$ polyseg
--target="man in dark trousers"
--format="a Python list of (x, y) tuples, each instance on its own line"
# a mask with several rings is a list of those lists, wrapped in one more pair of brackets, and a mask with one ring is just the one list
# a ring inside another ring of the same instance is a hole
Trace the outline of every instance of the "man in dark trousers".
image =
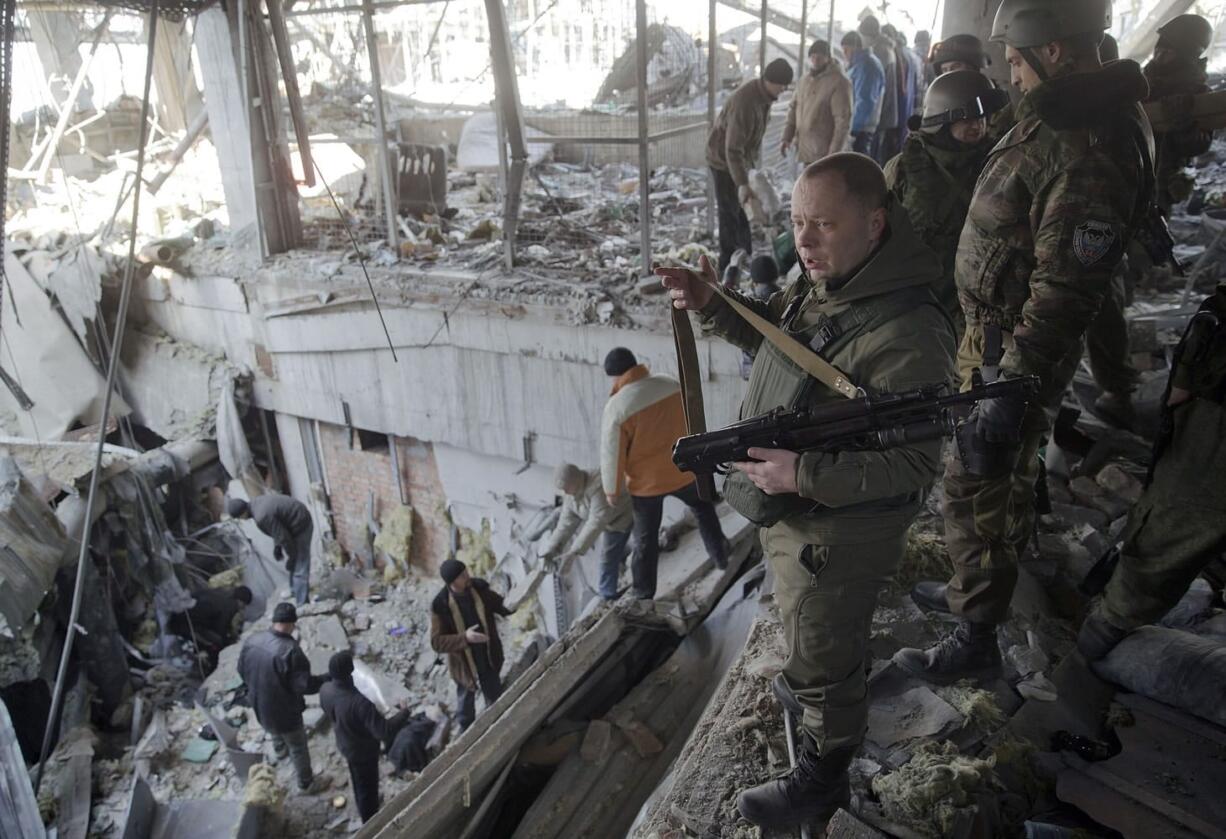
[(227, 512), (232, 518), (241, 519), (252, 518), (261, 531), (273, 539), (275, 544), (274, 553), (278, 560), (285, 559), (290, 577), (291, 589), (296, 602), (300, 605), (307, 602), (309, 594), (310, 554), (313, 525), (313, 520), (306, 505), (289, 496), (278, 493), (265, 493), (248, 502), (235, 498), (228, 499)]
[(729, 98), (718, 115), (708, 137), (706, 158), (714, 179), (719, 227), (719, 272), (721, 277), (737, 249), (752, 253), (751, 231), (746, 208), (752, 208), (756, 214), (761, 205), (749, 182), (749, 171), (757, 167), (761, 144), (769, 120), (771, 106), (793, 81), (794, 72), (790, 63), (782, 58), (773, 61), (766, 67), (761, 78), (751, 80), (741, 85)]
[(403, 709), (391, 719), (385, 719), (373, 703), (357, 690), (353, 682), (354, 660), (349, 650), (333, 654), (329, 662), (331, 681), (320, 689), (321, 707), (332, 725), (338, 750), (347, 761), (355, 805), (364, 824), (380, 809), (378, 762), (381, 748), (388, 748), (411, 713), (411, 709)]
[(462, 733), (475, 719), (475, 702), (478, 688), (484, 696), (486, 707), (493, 704), (502, 693), (501, 677), (504, 655), (496, 624), (496, 616), (507, 617), (513, 613), (504, 606), (504, 597), (493, 591), (485, 580), (471, 577), (464, 563), (450, 558), (441, 565), (440, 574), (445, 584), (432, 603), (431, 626), (431, 645), (436, 652), (448, 654), (449, 671), (457, 686), (457, 726)]
[(249, 698), (259, 723), (271, 737), (276, 757), (280, 760), (288, 756), (292, 759), (300, 791), (309, 795), (328, 789), (331, 780), (326, 776), (313, 774), (303, 718), (305, 695), (317, 693), (330, 676), (312, 676), (309, 661), (293, 636), (297, 620), (296, 607), (291, 603), (281, 602), (274, 609), (271, 628), (253, 635), (243, 644), (238, 663), (238, 672), (247, 688)]

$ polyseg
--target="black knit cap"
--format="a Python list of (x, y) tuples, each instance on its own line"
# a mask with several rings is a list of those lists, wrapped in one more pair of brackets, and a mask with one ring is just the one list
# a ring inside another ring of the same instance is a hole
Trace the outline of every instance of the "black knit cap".
[(784, 85), (790, 85), (794, 77), (794, 72), (790, 62), (782, 58), (777, 58), (767, 65), (763, 74), (763, 79), (768, 82)]
[(779, 273), (777, 264), (772, 256), (764, 255), (753, 259), (750, 265), (750, 275), (754, 284), (772, 284), (778, 281)]
[(455, 559), (448, 559), (441, 564), (440, 569), (440, 575), (444, 582), (449, 585), (453, 582), (466, 571), (466, 567), (464, 563)]
[(297, 623), (297, 614), (295, 604), (288, 602), (281, 602), (275, 606), (272, 619), (273, 623)]
[(351, 651), (341, 651), (334, 654), (329, 660), (328, 669), (329, 675), (336, 681), (348, 682), (352, 680), (352, 674), (354, 670), (354, 661)]
[(637, 365), (637, 360), (632, 351), (624, 347), (616, 347), (606, 355), (603, 364), (606, 374), (611, 377), (620, 376)]

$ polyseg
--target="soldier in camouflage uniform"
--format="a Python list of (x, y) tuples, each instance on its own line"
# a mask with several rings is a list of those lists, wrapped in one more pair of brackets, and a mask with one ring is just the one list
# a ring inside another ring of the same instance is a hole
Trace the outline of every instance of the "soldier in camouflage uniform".
[(1047, 409), (1057, 407), (1070, 379), (1059, 370), (1101, 308), (1114, 273), (1152, 195), (1151, 134), (1140, 104), (1148, 88), (1136, 62), (1099, 63), (1097, 47), (1110, 22), (1109, 0), (1004, 0), (994, 20), (993, 39), (1004, 42), (1014, 84), (1025, 94), (1016, 109), (1017, 124), (994, 149), (980, 178), (959, 246), (956, 280), (967, 324), (957, 359), (965, 386), (976, 367), (988, 378), (1035, 375), (1042, 388), (1036, 404), (1010, 398), (982, 401), (971, 416), (972, 433), (959, 436), (957, 454), (948, 461), (945, 482), (945, 538), (955, 571), (949, 583), (920, 582), (912, 594), (924, 608), (953, 612), (959, 619), (955, 630), (929, 650), (901, 649), (894, 661), (909, 673), (938, 682), (998, 672), (1001, 662), (995, 627), (1007, 617), (1016, 578), (1018, 557), (1032, 531), (1038, 448), (1048, 427)]
[[(931, 69), (937, 75), (960, 70), (974, 70), (987, 76), (987, 68), (992, 64), (991, 59), (979, 38), (970, 34), (956, 34), (934, 44), (928, 58)], [(989, 119), (988, 134), (993, 145), (1011, 129), (1015, 121), (1012, 103), (1008, 102), (1006, 94), (1006, 101)]]
[(1007, 103), (1007, 96), (994, 88), (988, 79), (976, 70), (957, 70), (939, 76), (927, 91), (921, 113), (912, 118), (912, 132), (904, 142), (902, 152), (886, 164), (885, 177), (893, 195), (906, 211), (916, 232), (942, 259), (942, 279), (935, 292), (954, 322), (960, 338), (964, 323), (954, 278), (957, 247), (977, 179), (993, 143), (987, 134), (988, 118)]
[[(1159, 38), (1152, 59), (1143, 69), (1150, 86), (1150, 101), (1207, 92), (1206, 59), (1201, 57), (1212, 41), (1212, 27), (1204, 18), (1194, 14), (1183, 14), (1174, 18), (1159, 29)], [(1186, 200), (1190, 194), (1192, 181), (1183, 171), (1191, 159), (1209, 150), (1213, 133), (1191, 126), (1177, 130), (1155, 134), (1157, 153), (1155, 163), (1159, 208), (1169, 217), (1171, 205)]]
[(1078, 647), (1090, 662), (1105, 656), (1129, 631), (1159, 618), (1175, 605), (1198, 574), (1226, 551), (1226, 391), (1226, 284), (1219, 284), (1215, 293), (1203, 302), (1178, 347), (1168, 389), (1164, 433), (1159, 436), (1150, 484), (1130, 513), (1119, 564), (1106, 587), (1102, 600), (1084, 622), (1078, 638)]
[[(729, 504), (763, 527), (760, 538), (771, 566), (789, 655), (775, 686), (776, 695), (803, 721), (796, 768), (784, 777), (742, 792), (737, 803), (742, 815), (757, 825), (779, 827), (828, 818), (849, 800), (848, 768), (866, 730), (868, 704), (865, 665), (872, 616), (878, 594), (902, 560), (906, 533), (939, 469), (940, 440), (885, 451), (803, 452), (750, 449), (757, 462), (737, 464), (722, 488)], [(952, 380), (954, 344), (951, 325), (931, 290), (941, 274), (937, 256), (913, 233), (905, 212), (890, 200), (880, 168), (864, 155), (841, 152), (809, 166), (797, 182), (790, 207), (803, 274), (785, 290), (762, 302), (738, 295), (736, 299), (823, 357), (871, 395), (945, 383)], [(711, 290), (716, 275), (705, 262), (705, 280), (685, 269), (659, 269), (676, 307), (698, 311), (705, 329), (756, 355), (741, 417), (755, 417), (776, 408), (825, 405), (845, 399), (809, 376)]]

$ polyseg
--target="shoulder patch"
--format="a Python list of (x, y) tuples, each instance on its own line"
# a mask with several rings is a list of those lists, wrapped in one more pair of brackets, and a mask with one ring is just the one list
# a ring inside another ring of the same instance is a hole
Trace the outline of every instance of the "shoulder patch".
[(1088, 267), (1099, 261), (1108, 253), (1116, 238), (1115, 232), (1110, 224), (1103, 222), (1090, 220), (1083, 223), (1075, 229), (1073, 240), (1074, 254), (1081, 263)]

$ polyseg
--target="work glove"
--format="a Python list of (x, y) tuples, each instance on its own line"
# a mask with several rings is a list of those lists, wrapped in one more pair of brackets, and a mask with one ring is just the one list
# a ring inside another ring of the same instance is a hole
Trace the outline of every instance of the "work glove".
[(756, 193), (747, 185), (738, 187), (738, 198), (751, 223), (758, 224), (764, 224), (767, 220), (765, 211)]
[(978, 417), (976, 432), (979, 437), (985, 441), (991, 443), (1017, 445), (1021, 440), (1021, 426), (1027, 404), (1025, 399), (1018, 395), (1010, 395), (980, 401), (977, 405), (976, 410)]

